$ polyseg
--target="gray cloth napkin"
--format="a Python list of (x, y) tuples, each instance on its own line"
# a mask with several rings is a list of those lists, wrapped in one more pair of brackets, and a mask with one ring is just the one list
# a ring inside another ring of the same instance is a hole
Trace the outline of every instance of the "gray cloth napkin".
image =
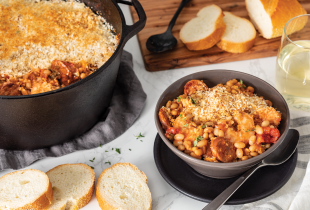
[(113, 140), (125, 132), (134, 122), (140, 114), (144, 106), (146, 99), (146, 95), (142, 88), (141, 84), (133, 70), (132, 55), (124, 50), (122, 57), (114, 91), (110, 106), (102, 118), (90, 131), (79, 137), (63, 144), (42, 149), (21, 151), (13, 151), (0, 149), (0, 171), (6, 169), (19, 169), (27, 166), (40, 159), (47, 157), (56, 157), (65, 155), (76, 151), (94, 148), (107, 143)]

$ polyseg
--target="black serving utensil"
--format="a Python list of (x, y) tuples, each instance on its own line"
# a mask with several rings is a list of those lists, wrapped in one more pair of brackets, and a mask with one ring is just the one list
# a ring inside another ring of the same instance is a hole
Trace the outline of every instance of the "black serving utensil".
[(166, 32), (165, 32), (161, 34), (153, 35), (147, 39), (146, 46), (149, 51), (156, 53), (160, 53), (171, 49), (177, 44), (177, 40), (176, 39), (172, 34), (172, 29), (178, 16), (182, 10), (185, 5), (192, 0), (182, 0), (181, 4), (180, 5), (169, 24), (167, 29)]
[(205, 207), (201, 210), (216, 210), (220, 208), (235, 192), (256, 170), (262, 167), (267, 166), (272, 166), (279, 165), (283, 163), (289, 159), (295, 151), (299, 138), (299, 134), (298, 130), (290, 129), (281, 145), (278, 146), (275, 151), (268, 156), (264, 159), (258, 164), (246, 172), (240, 177), (232, 184)]

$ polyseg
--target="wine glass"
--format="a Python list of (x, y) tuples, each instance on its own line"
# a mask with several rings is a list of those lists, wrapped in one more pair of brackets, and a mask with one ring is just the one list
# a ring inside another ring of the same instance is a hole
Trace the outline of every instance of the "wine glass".
[[(275, 85), (279, 92), (283, 95), (287, 102), (289, 106), (307, 111), (310, 111), (310, 22), (308, 19), (310, 15), (306, 14), (295, 17), (288, 21), (285, 26), (281, 41), (281, 45), (278, 52), (276, 65), (275, 78)], [(292, 31), (297, 31), (293, 33)]]

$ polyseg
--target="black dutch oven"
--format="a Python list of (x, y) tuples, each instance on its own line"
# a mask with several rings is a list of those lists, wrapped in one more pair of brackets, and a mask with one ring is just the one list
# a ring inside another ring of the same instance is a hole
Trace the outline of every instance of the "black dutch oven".
[[(23, 96), (0, 96), (0, 149), (17, 150), (35, 149), (47, 147), (65, 142), (84, 133), (94, 126), (99, 119), (109, 106), (112, 96), (113, 90), (118, 72), (121, 56), (125, 43), (132, 37), (144, 28), (146, 21), (146, 15), (140, 3), (136, 0), (130, 2), (119, 0), (82, 0), (88, 7), (92, 8), (94, 12), (98, 12), (102, 16), (115, 28), (116, 33), (120, 35), (120, 41), (116, 50), (109, 60), (95, 72), (84, 79), (63, 88), (53, 91), (39, 94)], [(135, 9), (139, 17), (139, 21), (130, 26), (126, 25), (123, 13), (117, 3), (132, 5)]]

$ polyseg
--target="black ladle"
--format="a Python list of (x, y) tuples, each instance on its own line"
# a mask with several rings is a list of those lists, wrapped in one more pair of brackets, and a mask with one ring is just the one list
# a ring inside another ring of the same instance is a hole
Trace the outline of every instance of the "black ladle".
[(148, 50), (152, 52), (157, 53), (163, 52), (173, 48), (177, 43), (177, 42), (176, 38), (172, 35), (172, 29), (178, 16), (183, 8), (190, 0), (182, 0), (182, 1), (179, 7), (173, 17), (168, 26), (168, 29), (162, 34), (153, 35), (147, 39), (146, 46)]

